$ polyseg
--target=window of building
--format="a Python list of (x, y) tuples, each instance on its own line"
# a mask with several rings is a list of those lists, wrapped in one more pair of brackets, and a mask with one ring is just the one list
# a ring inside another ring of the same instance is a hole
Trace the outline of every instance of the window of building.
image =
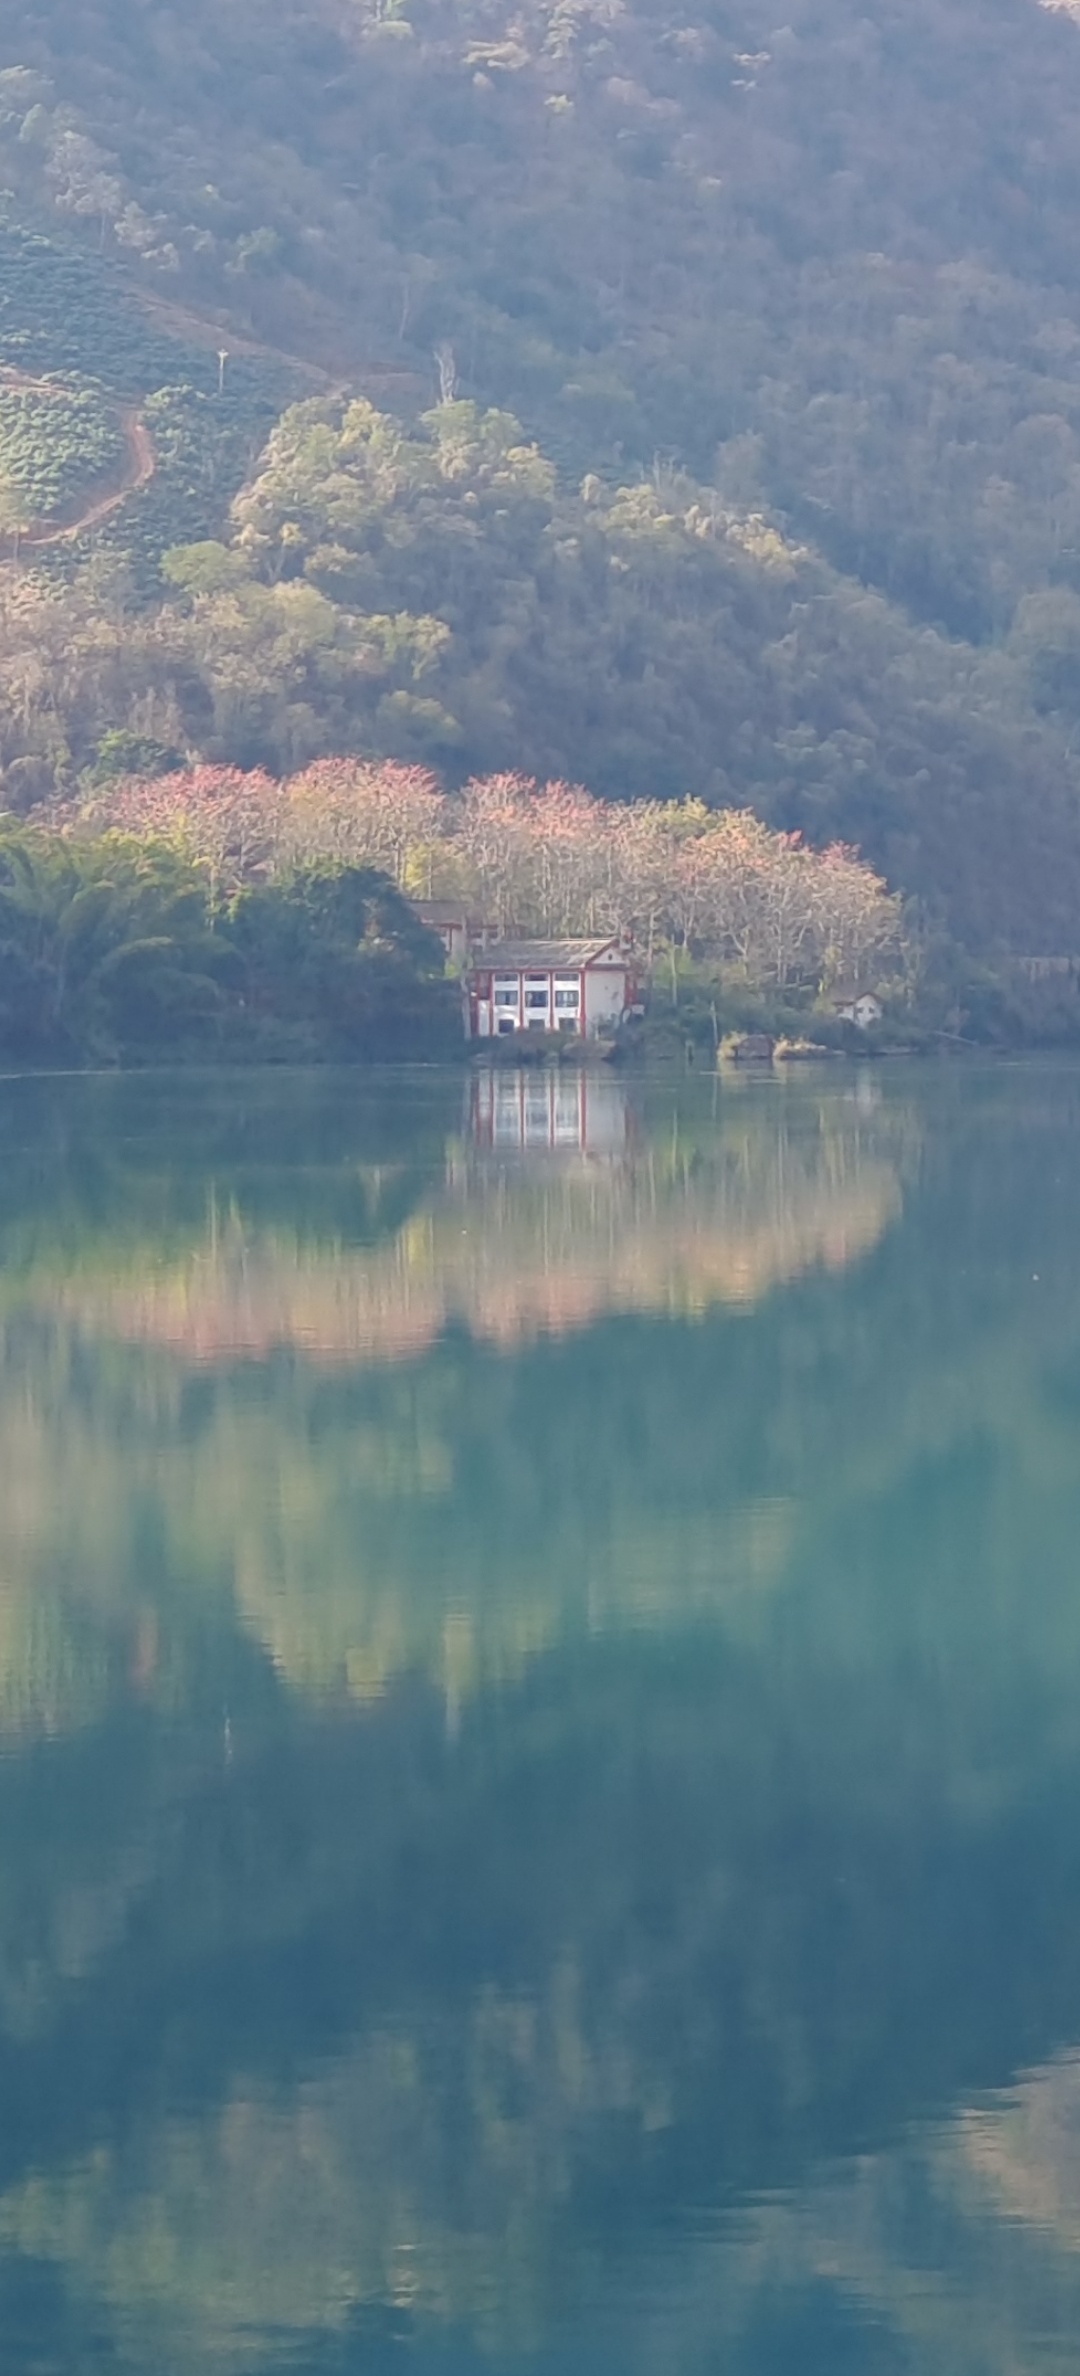
[(580, 989), (577, 981), (560, 983), (557, 979), (554, 992), (554, 1004), (557, 1011), (578, 1011), (580, 1004)]
[(515, 1016), (500, 1013), (497, 1018), (497, 1031), (499, 1035), (506, 1035), (516, 1030), (517, 1024)]
[(527, 986), (525, 992), (525, 1010), (547, 1009), (549, 1001), (548, 996), (548, 989), (546, 983), (542, 987), (534, 986)]
[(512, 1007), (516, 1008), (518, 1003), (518, 991), (517, 984), (511, 985), (496, 985), (494, 992), (494, 1004), (500, 1008)]
[(581, 1076), (573, 1076), (568, 1080), (561, 1075), (556, 1077), (554, 1107), (554, 1141), (557, 1146), (572, 1147), (581, 1144)]

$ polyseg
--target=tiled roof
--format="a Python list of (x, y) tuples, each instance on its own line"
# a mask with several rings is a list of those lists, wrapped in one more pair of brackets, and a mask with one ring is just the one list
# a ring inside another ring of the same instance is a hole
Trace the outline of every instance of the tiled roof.
[(592, 939), (530, 940), (507, 939), (490, 945), (474, 955), (473, 968), (488, 971), (538, 970), (571, 971), (582, 968), (613, 947), (613, 936)]

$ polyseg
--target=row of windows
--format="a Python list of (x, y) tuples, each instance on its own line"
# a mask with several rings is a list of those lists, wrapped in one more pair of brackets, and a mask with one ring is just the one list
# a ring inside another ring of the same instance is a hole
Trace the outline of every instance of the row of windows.
[[(560, 982), (557, 978), (554, 987), (554, 1007), (562, 1011), (576, 1011), (580, 1005), (580, 983), (574, 978), (565, 978)], [(524, 1001), (526, 1010), (546, 1009), (549, 1003), (549, 988), (546, 980), (526, 982)], [(496, 980), (493, 992), (494, 1005), (500, 1008), (517, 1007), (520, 988), (515, 980)]]
[(494, 976), (492, 986), (492, 999), (495, 1010), (495, 1029), (501, 1036), (517, 1029), (519, 1004), (523, 1004), (525, 1029), (547, 1030), (553, 1019), (556, 1028), (563, 1031), (577, 1031), (581, 1016), (581, 989), (580, 976), (535, 974), (523, 978), (517, 975)]
[[(516, 994), (520, 977), (513, 975), (494, 976), (494, 984), (496, 993), (502, 990), (512, 991)], [(552, 978), (556, 989), (575, 990), (579, 989), (579, 976), (575, 974), (556, 975)], [(526, 989), (546, 991), (549, 979), (547, 975), (525, 976)]]
[[(497, 1019), (496, 1028), (499, 1035), (506, 1035), (516, 1031), (518, 1027), (516, 1016), (500, 1013)], [(577, 1011), (572, 1015), (560, 1015), (557, 1020), (557, 1030), (577, 1032), (579, 1020)], [(545, 1030), (547, 1026), (546, 1012), (543, 1016), (531, 1017), (525, 1025), (526, 1030)]]

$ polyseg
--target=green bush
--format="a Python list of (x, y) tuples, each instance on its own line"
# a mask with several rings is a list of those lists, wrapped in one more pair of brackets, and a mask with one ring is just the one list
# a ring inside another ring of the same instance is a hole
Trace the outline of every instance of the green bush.
[(444, 977), (443, 950), (387, 878), (372, 868), (309, 868), (281, 881), (242, 891), (233, 905), (226, 929), (237, 967), (234, 982), (240, 1005), (232, 1014), (233, 1034), (268, 1053), (345, 1056), (363, 1054), (396, 1057), (446, 1053), (462, 1045), (459, 994)]
[(54, 388), (0, 387), (0, 491), (21, 508), (22, 524), (47, 523), (64, 514), (111, 471), (120, 472), (125, 456), (125, 440), (119, 417), (99, 389), (58, 383)]
[(221, 920), (210, 918), (206, 877), (166, 845), (117, 834), (73, 839), (0, 819), (0, 1049), (6, 1057), (45, 1063), (146, 1061), (164, 1053), (205, 1058), (366, 1058), (444, 1053), (461, 1041), (457, 999), (442, 970), (442, 951), (385, 877), (369, 869), (309, 870), (287, 882), (246, 891)]

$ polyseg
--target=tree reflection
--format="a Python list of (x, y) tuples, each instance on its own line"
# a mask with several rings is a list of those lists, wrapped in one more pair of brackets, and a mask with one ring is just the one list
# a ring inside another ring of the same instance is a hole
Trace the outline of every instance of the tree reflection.
[[(788, 2357), (867, 2366), (1022, 2368), (1034, 2328), (1065, 2333), (1077, 2303), (1072, 2040), (1080, 1994), (1077, 1414), (1080, 1289), (1072, 1195), (1080, 1104), (1071, 1086), (1029, 1075), (1022, 1090), (899, 1085), (866, 1107), (837, 1087), (739, 1092), (712, 1112), (712, 1084), (608, 1109), (603, 1144), (499, 1148), (440, 1113), (348, 1125), (316, 1166), (224, 1137), (169, 1178), (159, 1126), (101, 1154), (81, 1126), (30, 1207), (6, 1185), (0, 1525), (0, 2239), (16, 2267), (54, 2271), (67, 2332), (96, 2334), (102, 2367), (175, 2369), (380, 2364), (377, 2333), (501, 2366), (601, 2332), (621, 2368), (758, 2369)], [(128, 1269), (235, 1259), (206, 1245), (210, 1191), (254, 1258), (285, 1243), (322, 1275), (376, 1264), (423, 1220), (426, 1273), (474, 1283), (608, 1242), (615, 1265), (654, 1213), (665, 1282), (671, 1247), (773, 1234), (757, 1298), (608, 1295), (586, 1326), (486, 1328), (453, 1303), (424, 1353), (212, 1346), (118, 1323)], [(860, 1263), (828, 1260), (819, 1215), (856, 1206), (868, 1183), (879, 1226)], [(482, 1246), (455, 1272), (454, 1236), (473, 1214)]]
[[(203, 1218), (157, 1245), (121, 1231), (91, 1243), (65, 1279), (42, 1254), (32, 1283), (47, 1302), (98, 1335), (167, 1346), (190, 1360), (228, 1362), (291, 1348), (329, 1364), (407, 1358), (425, 1351), (452, 1325), (508, 1346), (542, 1332), (565, 1335), (613, 1311), (699, 1314), (717, 1305), (747, 1305), (819, 1262), (836, 1269), (866, 1253), (898, 1213), (903, 1164), (914, 1153), (914, 1117), (865, 1095), (815, 1096), (807, 1091), (744, 1102), (732, 1092), (651, 1106), (608, 1073), (539, 1071), (473, 1076), (466, 1087), (463, 1127), (446, 1139), (440, 1172), (424, 1183), (406, 1159), (370, 1161), (359, 1148), (349, 1170), (354, 1198), (366, 1220), (360, 1232), (315, 1231), (268, 1218), (245, 1184), (207, 1174)], [(298, 1184), (311, 1194), (311, 1168), (297, 1164)]]

